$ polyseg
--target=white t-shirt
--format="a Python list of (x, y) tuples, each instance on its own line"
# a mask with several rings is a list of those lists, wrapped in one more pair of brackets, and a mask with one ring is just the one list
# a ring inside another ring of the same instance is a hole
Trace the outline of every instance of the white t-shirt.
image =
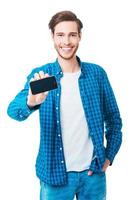
[(60, 110), (61, 118), (61, 124), (62, 136), (64, 152), (67, 170), (68, 171), (82, 171), (89, 168), (89, 167), (91, 163), (93, 152), (93, 145), (89, 132), (82, 103), (80, 95), (78, 81), (81, 71), (77, 71), (79, 72), (71, 73), (64, 73), (64, 74), (61, 80), (61, 106)]

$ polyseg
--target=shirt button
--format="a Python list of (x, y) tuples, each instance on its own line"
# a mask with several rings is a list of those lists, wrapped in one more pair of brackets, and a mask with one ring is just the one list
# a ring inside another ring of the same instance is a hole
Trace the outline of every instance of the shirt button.
[(58, 110), (58, 107), (56, 107), (56, 110)]
[(63, 164), (64, 162), (62, 159), (61, 163)]
[(60, 149), (61, 150), (62, 150), (61, 146)]
[(59, 96), (59, 93), (57, 93), (57, 96)]
[(58, 138), (59, 137), (62, 135), (58, 134)]
[(59, 121), (56, 122), (59, 123)]

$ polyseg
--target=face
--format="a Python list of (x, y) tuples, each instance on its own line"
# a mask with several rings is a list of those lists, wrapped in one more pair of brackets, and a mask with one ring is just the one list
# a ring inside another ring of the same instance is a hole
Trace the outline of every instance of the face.
[(55, 28), (54, 33), (52, 33), (52, 37), (54, 42), (54, 45), (59, 57), (63, 59), (68, 60), (72, 59), (74, 57), (79, 45), (80, 40), (81, 36), (81, 35), (78, 31), (77, 23), (73, 21), (63, 21), (56, 25)]

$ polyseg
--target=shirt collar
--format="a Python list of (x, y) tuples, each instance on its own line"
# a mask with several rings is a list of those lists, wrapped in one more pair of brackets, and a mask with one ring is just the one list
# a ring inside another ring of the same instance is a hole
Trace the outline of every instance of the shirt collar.
[[(63, 76), (63, 72), (61, 67), (58, 61), (58, 58), (57, 58), (54, 64), (55, 64), (56, 71), (56, 75), (60, 75), (62, 77)], [(76, 58), (79, 64), (81, 72), (81, 75), (85, 74), (84, 73), (84, 69), (83, 64), (78, 56), (76, 56)]]

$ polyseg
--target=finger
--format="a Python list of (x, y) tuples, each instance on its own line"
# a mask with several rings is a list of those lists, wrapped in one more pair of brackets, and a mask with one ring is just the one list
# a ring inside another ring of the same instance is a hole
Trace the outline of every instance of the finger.
[(102, 172), (105, 172), (107, 170), (104, 168), (102, 168)]
[(105, 171), (107, 167), (105, 164), (102, 169), (102, 171)]
[(107, 170), (108, 166), (103, 166), (102, 171), (103, 172), (105, 172)]
[(39, 75), (41, 79), (46, 77), (45, 76), (45, 75), (43, 71), (39, 71)]
[(47, 96), (49, 92), (47, 91), (43, 93), (46, 95), (44, 96)]
[(102, 171), (106, 171), (109, 165), (110, 165), (110, 161), (107, 159), (106, 159), (102, 169)]
[(46, 73), (44, 76), (46, 77), (44, 78), (50, 77), (49, 74)]
[(91, 176), (93, 173), (93, 171), (89, 170), (88, 172), (88, 176)]
[(39, 80), (40, 78), (40, 77), (39, 73), (35, 73), (34, 76), (34, 80)]

